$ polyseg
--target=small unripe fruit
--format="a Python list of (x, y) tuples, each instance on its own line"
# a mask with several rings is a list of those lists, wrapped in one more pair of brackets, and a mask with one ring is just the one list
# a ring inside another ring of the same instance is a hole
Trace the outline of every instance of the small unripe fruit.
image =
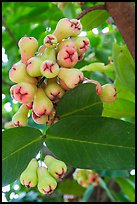
[(28, 111), (29, 111), (23, 103), (18, 110), (13, 116), (12, 119), (12, 123), (13, 121), (14, 126), (26, 126), (28, 122)]
[(44, 90), (46, 94), (51, 101), (53, 101), (53, 103), (57, 103), (64, 94), (65, 92), (61, 86), (55, 82), (48, 82), (48, 83)]
[(34, 157), (29, 163), (25, 170), (23, 171), (20, 177), (20, 180), (21, 184), (29, 188), (34, 187), (36, 186), (38, 182), (37, 173), (38, 163), (36, 159)]
[(27, 62), (26, 68), (28, 73), (31, 77), (38, 77), (42, 75), (40, 69), (41, 63), (42, 65), (42, 60), (37, 56), (35, 57), (30, 58)]
[(75, 66), (78, 61), (78, 54), (76, 50), (74, 49), (76, 48), (70, 47), (65, 47), (63, 48), (58, 52), (57, 57), (57, 61), (59, 65), (67, 68), (71, 68)]
[(49, 173), (46, 167), (41, 167), (43, 166), (39, 167), (38, 168), (38, 172), (37, 170), (38, 174), (38, 186), (37, 186), (39, 191), (44, 194), (49, 194), (53, 193), (53, 192), (57, 186), (57, 182), (56, 181)]
[(47, 78), (53, 78), (57, 76), (59, 72), (59, 68), (58, 64), (53, 61), (49, 60), (45, 60), (42, 64), (40, 68), (41, 74)]
[(9, 76), (10, 80), (16, 83), (25, 82), (36, 84), (37, 80), (34, 78), (33, 78), (27, 73), (26, 66), (23, 62), (20, 61), (18, 62), (12, 66), (12, 67), (9, 71)]
[(76, 45), (78, 54), (83, 54), (88, 50), (90, 46), (90, 42), (88, 38), (86, 37), (78, 36), (74, 38), (72, 38), (72, 41), (73, 39)]
[(10, 122), (6, 122), (4, 125), (5, 130), (6, 129), (9, 129), (15, 127), (13, 122), (11, 120)]
[(99, 96), (102, 101), (102, 102), (109, 103), (113, 103), (116, 99), (116, 88), (111, 84), (106, 84), (102, 86), (102, 90), (100, 95)]
[(71, 20), (67, 18), (64, 18), (60, 19), (57, 25), (53, 34), (55, 35), (59, 43), (62, 39), (72, 36), (77, 36), (82, 30), (82, 23), (81, 25), (80, 20), (75, 19), (71, 19)]
[(57, 179), (58, 178), (62, 178), (66, 172), (67, 171), (67, 167), (65, 163), (63, 161), (55, 159), (55, 158), (49, 155), (47, 155), (44, 160), (45, 163), (47, 167), (49, 172), (53, 177)]
[(53, 108), (53, 103), (51, 101), (46, 95), (43, 89), (42, 88), (38, 88), (36, 93), (34, 97), (33, 106), (33, 108), (32, 108), (34, 112), (36, 115), (41, 117), (44, 113), (44, 115), (49, 115), (51, 112)]
[(44, 43), (46, 47), (52, 48), (56, 46), (57, 44), (57, 39), (55, 35), (51, 34), (49, 35), (47, 35), (44, 39), (43, 43)]
[[(58, 73), (58, 78), (62, 80), (69, 89), (71, 89), (75, 87), (80, 83), (83, 82), (84, 78), (84, 76), (82, 72), (78, 69), (72, 68), (73, 69), (60, 68), (59, 75)], [(60, 85), (62, 85), (61, 82)]]
[(40, 124), (46, 124), (46, 123), (48, 120), (48, 116), (44, 114), (41, 116), (37, 116), (33, 110), (32, 113), (32, 119), (33, 119), (35, 123)]
[(38, 47), (38, 41), (33, 37), (23, 37), (19, 40), (18, 45), (20, 50), (22, 62), (26, 64), (29, 59), (34, 56), (36, 51)]
[(21, 83), (16, 84), (13, 91), (15, 92), (13, 92), (15, 100), (21, 103), (27, 103), (32, 102), (37, 89), (37, 87), (36, 86), (25, 82), (21, 82)]

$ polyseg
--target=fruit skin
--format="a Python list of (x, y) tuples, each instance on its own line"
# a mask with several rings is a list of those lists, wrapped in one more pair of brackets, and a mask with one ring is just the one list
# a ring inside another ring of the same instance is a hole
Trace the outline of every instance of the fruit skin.
[(37, 80), (34, 78), (33, 78), (27, 73), (26, 66), (23, 62), (19, 61), (20, 62), (15, 63), (9, 71), (9, 76), (10, 80), (16, 83), (25, 82), (36, 84)]
[(40, 54), (39, 56), (42, 61), (49, 60), (53, 61), (55, 64), (56, 60), (56, 50), (53, 48), (46, 48), (41, 56)]
[(49, 155), (48, 155), (46, 156), (45, 157), (44, 162), (46, 165), (50, 174), (55, 178), (57, 179), (58, 178), (62, 178), (66, 172), (67, 171), (67, 167), (65, 163), (63, 161), (55, 159), (55, 158)]
[(102, 88), (101, 92), (99, 96), (102, 101), (102, 102), (107, 103), (113, 103), (116, 99), (116, 88), (111, 84), (106, 84), (102, 86)]
[(15, 127), (12, 121), (8, 122), (7, 121), (4, 125), (5, 130), (6, 129), (9, 129)]
[(34, 56), (36, 51), (38, 47), (38, 41), (33, 37), (23, 37), (19, 40), (18, 45), (20, 50), (22, 62), (26, 64), (29, 59)]
[(14, 92), (14, 88), (15, 90), (16, 85), (14, 85), (10, 87), (10, 94), (13, 100), (14, 98), (15, 100)]
[(41, 74), (47, 78), (53, 78), (57, 76), (59, 72), (59, 68), (58, 64), (53, 61), (49, 60), (45, 60), (42, 64), (40, 68)]
[(30, 109), (28, 110), (32, 109), (33, 103), (34, 102), (30, 102), (30, 103), (25, 104), (26, 108)]
[(41, 116), (37, 116), (33, 110), (32, 112), (32, 118), (35, 123), (40, 124), (46, 124), (46, 123), (48, 120), (48, 116), (44, 114)]
[(41, 167), (43, 166), (39, 167), (38, 168), (37, 172), (38, 176), (38, 184), (37, 186), (39, 191), (44, 194), (50, 194), (54, 191), (57, 186), (57, 182), (56, 181), (49, 173), (46, 167)]
[(71, 47), (75, 49), (76, 51), (77, 47), (76, 49), (76, 45), (74, 41), (75, 40), (69, 39), (65, 39), (63, 40), (59, 43), (57, 48), (58, 52), (63, 48), (66, 47)]
[(46, 48), (46, 46), (45, 45), (41, 45), (38, 50), (38, 55), (39, 55), (43, 54)]
[(57, 82), (53, 81), (50, 82), (50, 79), (47, 84), (47, 85), (44, 90), (49, 99), (54, 103), (57, 103), (64, 94), (65, 92), (63, 89)]
[(59, 65), (67, 68), (71, 68), (75, 66), (78, 61), (78, 54), (75, 48), (68, 46), (69, 47), (64, 47), (58, 52), (57, 57), (57, 61)]
[(56, 46), (57, 44), (57, 39), (55, 35), (51, 34), (47, 35), (44, 39), (43, 42), (46, 47), (52, 48)]
[(82, 30), (82, 23), (81, 25), (80, 20), (75, 19), (71, 19), (71, 20), (67, 18), (63, 18), (59, 20), (54, 32), (53, 33), (56, 37), (59, 43), (62, 39), (72, 36), (77, 36)]
[(84, 80), (84, 76), (82, 72), (78, 69), (73, 68), (69, 69), (64, 68), (60, 68), (60, 70), (58, 76), (60, 83), (61, 87), (62, 86), (62, 80), (65, 86), (62, 87), (64, 90), (67, 86), (68, 89), (71, 89), (75, 87)]
[(51, 112), (53, 108), (53, 104), (49, 98), (47, 97), (43, 89), (42, 88), (38, 88), (36, 93), (34, 97), (33, 105), (32, 109), (36, 115), (40, 117), (44, 114), (45, 115), (49, 115)]
[(16, 84), (14, 88), (13, 93), (15, 100), (21, 103), (29, 103), (33, 101), (35, 93), (36, 93), (37, 87), (35, 85), (24, 82), (22, 82), (17, 84)]
[(35, 57), (30, 58), (27, 62), (26, 69), (27, 69), (27, 73), (32, 77), (37, 77), (42, 76), (40, 69), (41, 63), (42, 65), (42, 59), (41, 61), (40, 57), (37, 56)]
[(75, 42), (75, 43), (77, 50), (78, 54), (83, 54), (88, 50), (90, 46), (90, 42), (88, 38), (86, 37), (78, 36), (74, 38), (71, 39)]
[(29, 188), (34, 187), (36, 186), (38, 182), (37, 173), (38, 163), (36, 159), (34, 157), (29, 163), (25, 170), (23, 171), (20, 177), (20, 181), (22, 185), (24, 185)]
[(14, 126), (18, 126), (16, 127), (21, 126), (26, 126), (28, 123), (28, 111), (29, 111), (23, 103), (18, 110), (13, 116), (12, 119), (12, 123), (13, 121)]

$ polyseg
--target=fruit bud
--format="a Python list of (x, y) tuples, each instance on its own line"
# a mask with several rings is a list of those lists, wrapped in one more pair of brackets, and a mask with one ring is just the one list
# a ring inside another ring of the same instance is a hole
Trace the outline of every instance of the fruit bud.
[(77, 50), (78, 54), (83, 54), (88, 50), (90, 46), (90, 42), (88, 38), (86, 37), (79, 36), (71, 39), (74, 40)]
[(57, 39), (55, 35), (51, 34), (49, 35), (47, 35), (44, 39), (44, 41), (43, 41), (46, 47), (52, 48), (56, 46), (57, 44)]
[(57, 76), (59, 72), (59, 68), (58, 64), (53, 61), (49, 60), (45, 60), (42, 64), (40, 68), (41, 74), (46, 77), (49, 78), (53, 78)]

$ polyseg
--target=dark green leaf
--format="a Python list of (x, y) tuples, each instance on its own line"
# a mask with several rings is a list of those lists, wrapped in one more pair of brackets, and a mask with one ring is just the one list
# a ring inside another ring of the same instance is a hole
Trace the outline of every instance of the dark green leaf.
[(61, 193), (69, 195), (82, 196), (85, 191), (85, 188), (84, 188), (77, 183), (76, 181), (68, 179), (68, 180), (62, 182), (58, 184), (58, 188)]
[(66, 118), (64, 118), (52, 126), (47, 130), (47, 138), (46, 143), (48, 148), (56, 155), (61, 159), (67, 163), (77, 168), (87, 168), (91, 169), (100, 170), (104, 169), (109, 170), (127, 169), (134, 168), (134, 125), (130, 123), (115, 119), (110, 118), (106, 118), (97, 116), (98, 117), (93, 117), (86, 115), (88, 116), (73, 116)]
[(91, 12), (90, 12), (81, 18), (81, 22), (83, 26), (83, 30), (89, 31), (90, 30), (101, 25), (104, 21), (108, 19), (109, 15), (109, 13), (107, 11), (103, 10), (95, 10)]
[(2, 176), (3, 182), (2, 180), (3, 185), (6, 185), (12, 182), (18, 178), (29, 162), (33, 157), (35, 157), (38, 152), (41, 148), (42, 146), (41, 137), (41, 133), (38, 129), (29, 127), (18, 127), (10, 129), (9, 129), (2, 132)]
[(67, 92), (62, 98), (59, 103), (57, 107), (57, 115), (62, 118), (65, 117), (67, 117), (73, 115), (91, 115), (93, 116), (102, 114), (102, 103), (100, 99), (96, 93), (96, 85), (94, 84), (89, 83), (85, 84), (81, 84), (73, 89)]
[(102, 176), (109, 176), (113, 177), (122, 176), (129, 176), (128, 170), (97, 170), (99, 171), (95, 171)]

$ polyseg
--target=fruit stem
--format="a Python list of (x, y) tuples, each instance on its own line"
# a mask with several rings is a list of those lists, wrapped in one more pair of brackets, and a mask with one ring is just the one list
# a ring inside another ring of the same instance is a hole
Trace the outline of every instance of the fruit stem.
[(46, 77), (45, 76), (41, 78), (39, 82), (38, 80), (37, 86), (39, 88), (44, 81)]

